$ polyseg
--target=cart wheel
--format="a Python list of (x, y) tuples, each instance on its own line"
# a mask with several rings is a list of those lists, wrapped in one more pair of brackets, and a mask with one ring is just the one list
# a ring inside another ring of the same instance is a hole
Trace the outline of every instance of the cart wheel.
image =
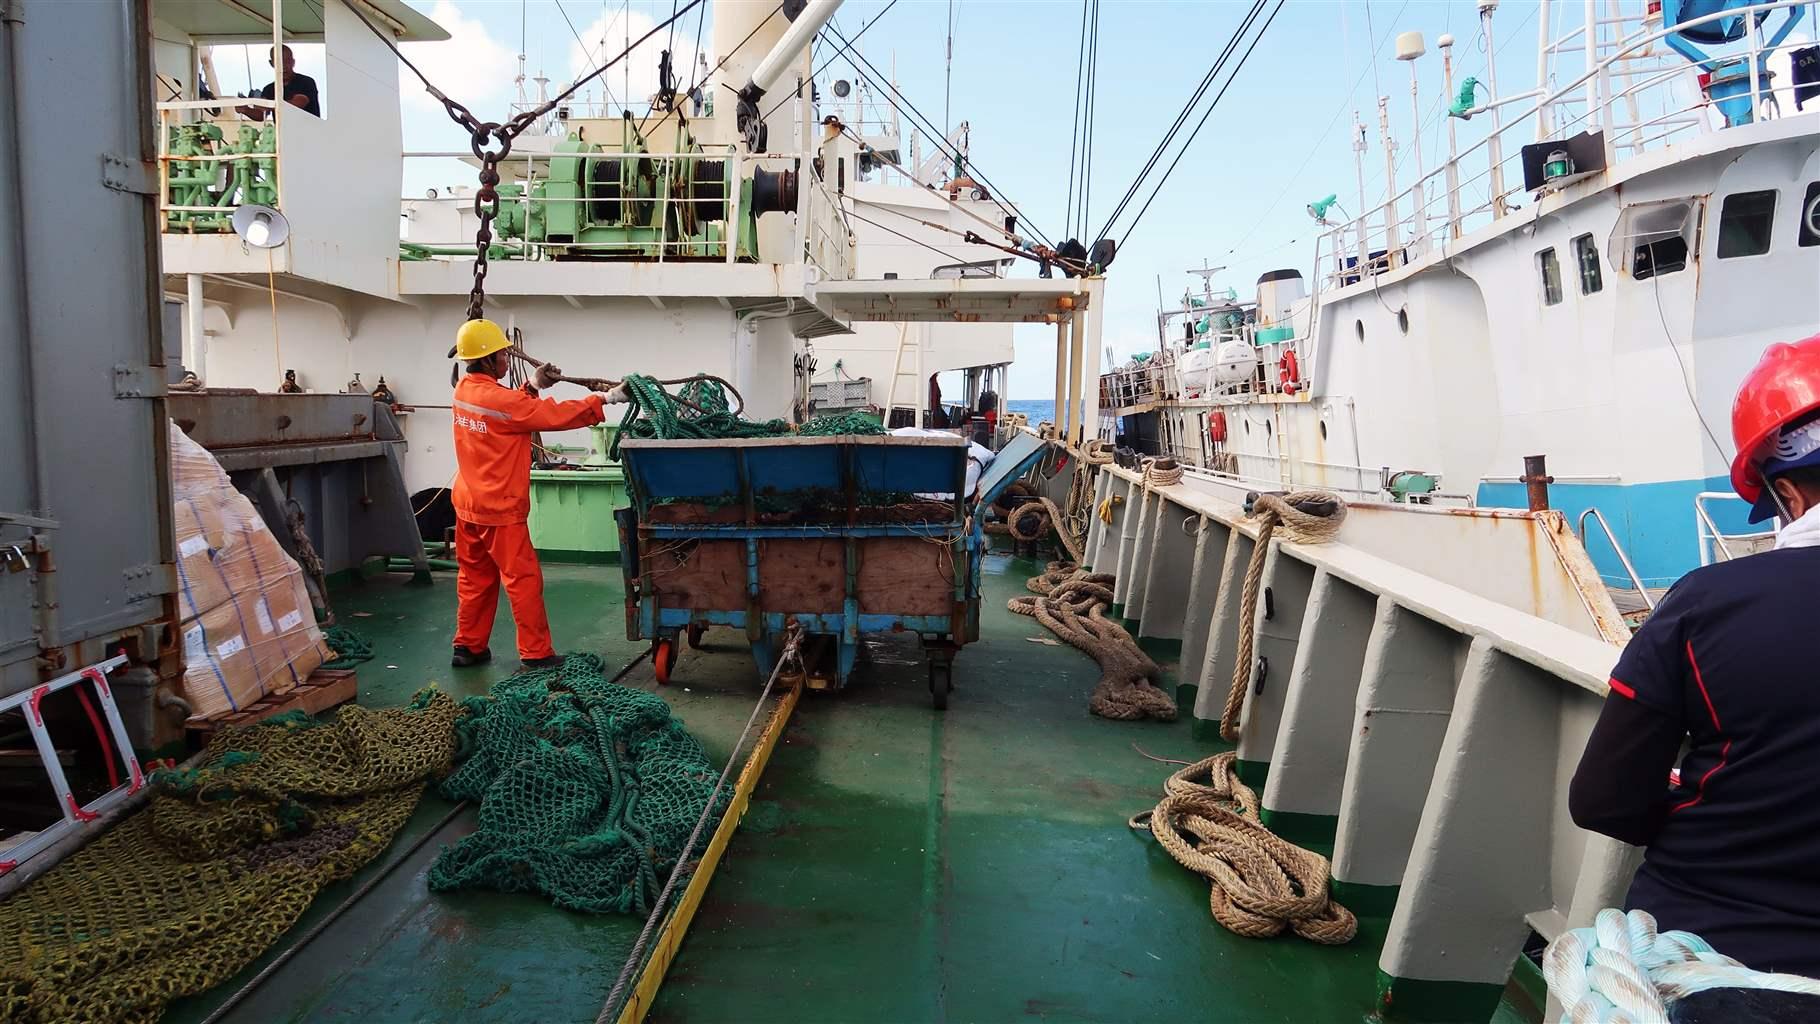
[(659, 685), (668, 685), (671, 680), (671, 671), (673, 667), (675, 658), (675, 645), (672, 639), (661, 639), (655, 644), (653, 650), (653, 662), (656, 680)]
[(686, 634), (689, 647), (695, 650), (701, 650), (706, 629), (706, 625), (692, 624), (687, 627)]
[(949, 695), (952, 690), (951, 665), (932, 662), (929, 666), (929, 685), (933, 709), (944, 712), (947, 708)]

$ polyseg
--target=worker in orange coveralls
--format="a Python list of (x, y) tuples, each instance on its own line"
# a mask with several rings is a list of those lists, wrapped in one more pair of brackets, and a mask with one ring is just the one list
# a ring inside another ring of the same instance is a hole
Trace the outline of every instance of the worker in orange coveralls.
[[(465, 363), (466, 372), (456, 387), (452, 401), (454, 446), (458, 470), (451, 497), (455, 512), (458, 610), (451, 665), (462, 667), (484, 664), (491, 659), (489, 643), (502, 582), (510, 600), (521, 662), (526, 669), (551, 667), (562, 663), (553, 646), (543, 601), (541, 568), (528, 531), (529, 493), (533, 432), (587, 427), (603, 421), (605, 403), (627, 401), (623, 386), (575, 400), (539, 399), (531, 388), (517, 390), (500, 383), (509, 370), (510, 342), (497, 323), (473, 318), (460, 327), (452, 355)], [(537, 371), (536, 388), (548, 388), (561, 374), (556, 367), (547, 364)]]

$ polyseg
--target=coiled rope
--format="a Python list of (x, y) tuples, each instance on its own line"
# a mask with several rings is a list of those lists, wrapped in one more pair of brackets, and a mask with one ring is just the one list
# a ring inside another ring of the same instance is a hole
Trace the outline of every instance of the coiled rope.
[(1146, 457), (1141, 463), (1145, 484), (1150, 487), (1174, 486), (1180, 483), (1184, 476), (1184, 469), (1171, 458)]
[(1576, 1024), (1666, 1024), (1670, 1005), (1695, 993), (1720, 988), (1761, 989), (1820, 996), (1820, 981), (1798, 976), (1754, 971), (1720, 953), (1699, 936), (1683, 931), (1658, 932), (1655, 917), (1639, 909), (1626, 913), (1609, 907), (1596, 914), (1594, 927), (1569, 930), (1550, 943), (1543, 957), (1542, 972), (1550, 993), (1563, 1008), (1562, 1020)]
[(1106, 617), (1105, 610), (1111, 605), (1115, 576), (1106, 573), (1086, 574), (1073, 562), (1049, 562), (1043, 575), (1028, 580), (1026, 586), (1035, 596), (1011, 598), (1007, 606), (1012, 613), (1034, 617), (1060, 639), (1093, 657), (1102, 670), (1089, 701), (1089, 711), (1098, 716), (1120, 720), (1153, 719), (1172, 721), (1178, 715), (1174, 698), (1160, 688), (1161, 670), (1124, 628)]
[(1094, 438), (1086, 441), (1083, 445), (1081, 451), (1081, 458), (1086, 465), (1093, 466), (1109, 464), (1115, 461), (1109, 444), (1104, 439)]
[[(1281, 495), (1257, 494), (1251, 503), (1251, 514), (1258, 524), (1258, 534), (1243, 582), (1236, 658), (1233, 675), (1220, 725), (1221, 736), (1228, 741), (1237, 741), (1241, 728), (1240, 718), (1246, 689), (1254, 670), (1255, 612), (1260, 581), (1273, 534), (1281, 526), (1287, 539), (1297, 543), (1314, 544), (1328, 542), (1338, 531), (1346, 515), (1346, 504), (1336, 495), (1325, 491), (1305, 490)], [(1305, 504), (1330, 504), (1333, 511), (1325, 516), (1302, 511), (1298, 506)]]
[(1209, 879), (1211, 914), (1219, 924), (1238, 935), (1257, 938), (1276, 936), (1287, 929), (1313, 942), (1335, 945), (1349, 942), (1357, 932), (1357, 917), (1327, 895), (1330, 870), (1327, 858), (1282, 840), (1258, 821), (1258, 797), (1236, 776), (1236, 753), (1228, 751), (1180, 769), (1164, 781), (1165, 798), (1152, 810), (1133, 817), (1129, 824), (1136, 830), (1148, 829), (1174, 860)]

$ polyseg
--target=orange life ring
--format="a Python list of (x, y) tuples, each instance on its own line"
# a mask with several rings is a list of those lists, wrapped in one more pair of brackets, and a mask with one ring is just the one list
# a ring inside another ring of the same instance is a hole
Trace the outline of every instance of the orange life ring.
[(1286, 351), (1279, 360), (1279, 380), (1285, 393), (1293, 394), (1300, 389), (1301, 380), (1299, 370), (1299, 365), (1296, 355), (1293, 351)]
[(1227, 421), (1223, 410), (1219, 409), (1210, 410), (1207, 422), (1207, 430), (1209, 441), (1213, 443), (1224, 443), (1227, 438)]

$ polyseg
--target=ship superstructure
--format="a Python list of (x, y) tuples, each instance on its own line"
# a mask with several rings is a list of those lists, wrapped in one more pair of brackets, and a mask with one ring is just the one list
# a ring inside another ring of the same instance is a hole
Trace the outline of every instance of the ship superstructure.
[[(1606, 579), (1631, 590), (1661, 588), (1698, 563), (1749, 551), (1742, 511), (1726, 486), (1728, 405), (1737, 382), (1766, 344), (1811, 333), (1820, 307), (1820, 111), (1793, 65), (1811, 66), (1812, 45), (1795, 32), (1808, 8), (1796, 3), (1540, 4), (1537, 87), (1500, 86), (1492, 57), (1482, 79), (1454, 80), (1451, 36), (1438, 39), (1448, 129), (1445, 154), (1414, 152), (1415, 180), (1397, 179), (1398, 149), (1384, 120), (1373, 146), (1355, 114), (1358, 202), (1327, 196), (1308, 210), (1323, 224), (1312, 267), (1268, 272), (1252, 288), (1195, 284), (1178, 307), (1159, 313), (1157, 351), (1101, 378), (1106, 434), (1256, 487), (1320, 486), (1361, 498), (1522, 508), (1526, 501), (1525, 456), (1546, 455), (1555, 505), (1578, 519)], [(1426, 47), (1416, 32), (1397, 39), (1418, 111), (1428, 105), (1415, 84)], [(1387, 159), (1392, 183), (1381, 198), (1365, 195), (1363, 163), (1374, 149)], [(1495, 56), (1497, 2), (1480, 2), (1479, 50)]]

